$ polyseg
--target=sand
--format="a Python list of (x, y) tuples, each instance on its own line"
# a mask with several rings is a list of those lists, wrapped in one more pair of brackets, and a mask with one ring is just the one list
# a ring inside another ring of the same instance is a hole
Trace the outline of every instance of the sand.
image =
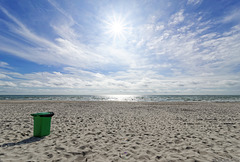
[[(240, 103), (180, 102), (162, 102), (158, 103), (140, 102), (79, 102), (47, 101), (0, 101), (0, 161), (82, 161), (86, 162), (134, 161), (139, 162), (144, 161), (148, 162), (169, 161), (184, 161), (192, 162), (200, 161), (204, 162), (208, 161), (217, 162), (240, 162)], [(33, 137), (33, 119), (30, 113), (52, 111), (56, 114), (52, 117), (51, 134), (43, 138)]]

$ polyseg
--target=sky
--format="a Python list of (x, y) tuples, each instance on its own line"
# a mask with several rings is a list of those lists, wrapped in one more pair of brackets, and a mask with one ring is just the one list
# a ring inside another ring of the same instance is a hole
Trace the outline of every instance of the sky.
[(240, 0), (125, 0), (79, 0), (0, 0), (0, 95), (90, 95), (113, 94), (156, 95), (240, 95)]

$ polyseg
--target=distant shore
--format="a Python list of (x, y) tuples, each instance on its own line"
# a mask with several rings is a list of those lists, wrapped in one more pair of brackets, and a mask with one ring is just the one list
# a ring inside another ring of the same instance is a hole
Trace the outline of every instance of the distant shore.
[[(104, 162), (113, 161), (172, 161), (212, 161), (214, 162), (227, 161), (240, 162), (240, 102), (226, 102), (222, 103), (210, 102), (127, 102), (101, 101), (58, 101), (0, 100), (0, 161), (89, 161), (100, 161)], [(33, 133), (33, 119), (31, 113), (41, 112), (51, 111), (56, 114), (52, 117), (51, 134), (43, 138), (38, 138), (32, 137)]]

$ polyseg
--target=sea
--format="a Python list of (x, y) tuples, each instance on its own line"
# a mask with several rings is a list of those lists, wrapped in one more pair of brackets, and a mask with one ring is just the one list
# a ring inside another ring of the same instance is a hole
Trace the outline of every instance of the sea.
[(31, 100), (52, 101), (116, 101), (135, 102), (240, 102), (240, 95), (0, 95), (0, 100)]

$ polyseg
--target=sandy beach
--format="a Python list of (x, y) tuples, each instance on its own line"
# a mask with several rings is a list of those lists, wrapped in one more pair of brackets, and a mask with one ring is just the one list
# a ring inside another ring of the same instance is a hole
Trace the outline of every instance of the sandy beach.
[[(148, 162), (169, 161), (204, 162), (208, 161), (217, 162), (240, 162), (240, 103), (183, 102), (161, 102), (157, 103), (147, 102), (90, 102), (58, 101), (0, 101), (0, 161), (67, 161), (100, 162), (131, 161), (135, 162), (144, 161)], [(30, 113), (49, 111), (56, 113), (52, 118), (51, 130), (51, 134), (43, 138), (39, 138), (33, 137), (33, 119)]]

